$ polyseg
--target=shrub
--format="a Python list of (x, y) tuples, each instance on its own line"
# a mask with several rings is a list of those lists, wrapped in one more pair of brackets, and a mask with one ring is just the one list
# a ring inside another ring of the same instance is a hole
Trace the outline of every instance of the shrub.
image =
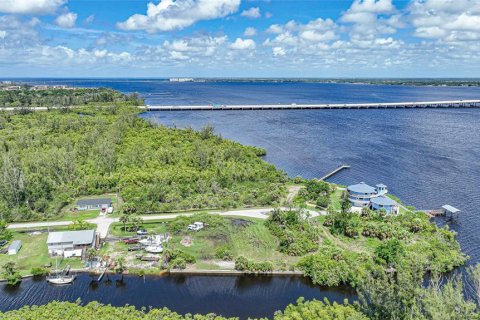
[(48, 270), (46, 268), (42, 267), (33, 267), (31, 270), (31, 274), (35, 277), (41, 277), (47, 274), (48, 274)]
[(233, 260), (233, 255), (231, 251), (228, 247), (224, 246), (220, 247), (218, 247), (215, 252), (215, 258), (220, 259), (225, 261), (229, 261)]

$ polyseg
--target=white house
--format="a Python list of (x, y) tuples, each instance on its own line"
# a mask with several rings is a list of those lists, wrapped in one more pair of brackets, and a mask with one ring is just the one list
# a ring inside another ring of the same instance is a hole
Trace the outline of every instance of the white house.
[(81, 257), (84, 250), (95, 247), (97, 242), (97, 238), (95, 230), (82, 230), (80, 231), (50, 232), (48, 236), (47, 241), (48, 251), (50, 255), (62, 255), (65, 257), (70, 257), (74, 256)]
[(112, 199), (110, 198), (100, 198), (96, 199), (84, 199), (78, 200), (76, 205), (76, 209), (80, 211), (91, 210), (108, 210), (111, 206), (112, 208)]

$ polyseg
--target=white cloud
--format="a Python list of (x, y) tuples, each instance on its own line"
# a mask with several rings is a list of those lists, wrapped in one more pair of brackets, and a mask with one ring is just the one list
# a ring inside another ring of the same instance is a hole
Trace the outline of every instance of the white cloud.
[(87, 25), (91, 24), (94, 21), (95, 17), (95, 15), (93, 14), (89, 15), (83, 22), (86, 26)]
[(69, 12), (70, 13), (66, 13), (59, 16), (55, 19), (55, 23), (60, 27), (65, 28), (73, 28), (75, 25), (77, 19), (77, 15), (78, 14)]
[(0, 12), (12, 14), (51, 14), (55, 12), (59, 7), (65, 4), (68, 0), (0, 0)]
[(245, 39), (237, 38), (234, 43), (231, 44), (230, 47), (231, 48), (235, 50), (244, 50), (249, 49), (251, 50), (256, 48), (256, 44), (254, 40), (250, 39)]
[(391, 0), (355, 0), (347, 11), (341, 16), (340, 21), (344, 23), (349, 23), (353, 24), (353, 28), (350, 32), (351, 36), (361, 39), (367, 37), (373, 38), (378, 34), (391, 34), (396, 32), (396, 28), (401, 27), (402, 24), (397, 13), (397, 10)]
[(281, 47), (274, 47), (272, 50), (273, 55), (276, 56), (282, 56), (286, 55), (286, 51)]
[(170, 31), (184, 28), (192, 25), (198, 21), (205, 20), (209, 20), (224, 17), (237, 11), (241, 0), (161, 0), (157, 5), (151, 2), (147, 5), (147, 11), (146, 15), (138, 14), (133, 15), (123, 22), (117, 23), (117, 27), (123, 30), (146, 30), (147, 32)]
[(415, 36), (422, 38), (440, 40), (446, 42), (453, 42), (476, 41), (480, 40), (480, 2), (476, 0), (458, 0), (454, 1), (444, 0), (422, 0), (424, 1), (413, 0), (409, 7), (409, 11), (413, 26), (415, 27)]
[(244, 10), (241, 14), (241, 16), (249, 18), (254, 19), (260, 18), (261, 16), (260, 8), (258, 7), (253, 7), (247, 10)]
[(255, 28), (251, 27), (247, 27), (244, 32), (243, 35), (246, 37), (252, 37), (256, 35), (257, 34), (257, 30)]

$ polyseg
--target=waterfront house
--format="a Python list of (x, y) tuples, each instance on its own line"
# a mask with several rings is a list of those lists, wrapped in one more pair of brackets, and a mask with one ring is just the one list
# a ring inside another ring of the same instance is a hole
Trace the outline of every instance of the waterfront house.
[(398, 214), (399, 210), (399, 207), (397, 202), (390, 198), (383, 195), (379, 196), (371, 199), (371, 201), (370, 208), (377, 211), (381, 210), (385, 210), (387, 214)]
[(16, 240), (12, 242), (8, 248), (8, 255), (16, 255), (18, 253), (22, 246), (22, 242), (20, 240)]
[(348, 197), (352, 205), (353, 209), (359, 210), (364, 207), (369, 208), (373, 210), (379, 210), (384, 209), (390, 214), (397, 214), (399, 211), (399, 206), (397, 202), (385, 196), (388, 192), (387, 186), (383, 184), (378, 184), (374, 187), (371, 186), (363, 182), (358, 183), (360, 184), (351, 185), (347, 187)]
[(95, 230), (82, 230), (78, 231), (52, 232), (49, 233), (47, 240), (48, 251), (50, 255), (62, 255), (65, 257), (80, 257), (84, 255), (85, 251), (89, 248), (94, 248), (97, 244), (97, 235)]
[(110, 198), (100, 198), (96, 199), (84, 199), (78, 200), (76, 205), (76, 209), (80, 211), (91, 210), (108, 210), (111, 206), (112, 208), (112, 199)]
[(348, 195), (349, 195), (349, 199), (353, 207), (368, 207), (372, 198), (377, 196), (377, 192), (376, 188), (370, 186), (363, 182), (358, 183), (360, 184), (351, 185), (347, 187)]

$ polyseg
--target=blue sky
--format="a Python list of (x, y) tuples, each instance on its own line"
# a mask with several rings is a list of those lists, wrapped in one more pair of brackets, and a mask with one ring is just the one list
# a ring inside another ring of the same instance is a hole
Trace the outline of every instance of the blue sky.
[(480, 69), (480, 1), (474, 0), (268, 0), (0, 0), (0, 77), (164, 77), (181, 76), (204, 77), (478, 77)]

